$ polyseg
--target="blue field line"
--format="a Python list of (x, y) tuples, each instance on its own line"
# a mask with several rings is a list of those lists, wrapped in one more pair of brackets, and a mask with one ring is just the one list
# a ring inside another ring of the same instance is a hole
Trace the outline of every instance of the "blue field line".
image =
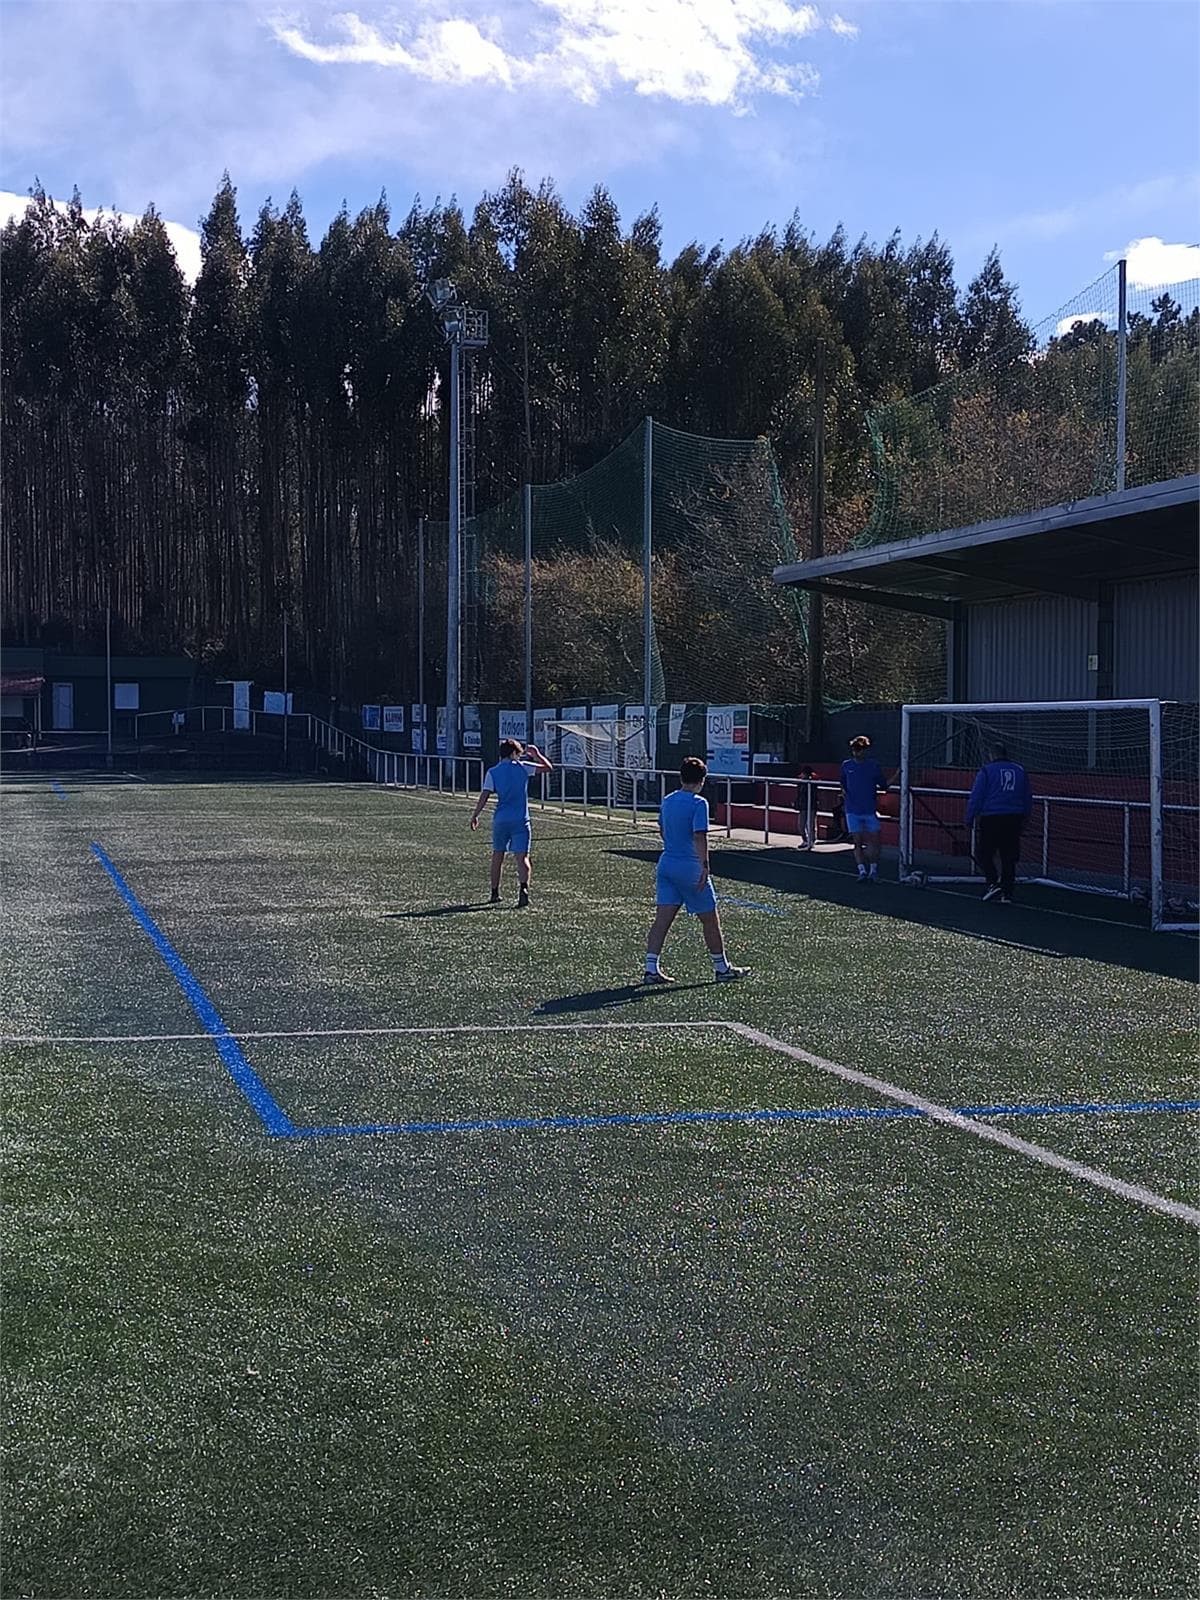
[(299, 1131), (283, 1111), (250, 1065), (237, 1042), (196, 978), (137, 898), (100, 844), (93, 841), (92, 852), (109, 877), (137, 923), (148, 936), (174, 977), (203, 1027), (212, 1036), (218, 1052), (231, 1077), (260, 1119), (267, 1132), (275, 1136), (291, 1136)]
[(727, 895), (723, 891), (720, 896), (721, 905), (753, 910), (779, 917), (785, 916), (786, 912), (779, 907), (745, 898)]
[[(634, 1112), (452, 1120), (433, 1120), (355, 1125), (339, 1125), (293, 1128), (294, 1137), (323, 1138), (389, 1134), (465, 1134), (491, 1132), (581, 1130), (610, 1127), (721, 1123), (824, 1122), (839, 1121), (913, 1119), (926, 1116), (919, 1108), (904, 1106), (881, 1107), (787, 1108), (753, 1110), (704, 1110), (669, 1112)], [(1132, 1101), (1119, 1103), (1071, 1102), (1041, 1104), (972, 1106), (955, 1108), (960, 1116), (1041, 1116), (1200, 1112), (1200, 1101)]]
[(51, 791), (58, 797), (65, 800), (69, 797), (68, 792), (58, 780), (52, 779), (50, 782)]

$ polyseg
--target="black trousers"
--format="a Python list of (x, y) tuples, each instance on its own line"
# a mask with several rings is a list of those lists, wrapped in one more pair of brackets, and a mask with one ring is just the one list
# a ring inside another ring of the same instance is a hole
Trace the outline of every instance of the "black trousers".
[[(1003, 893), (1010, 896), (1013, 892), (1024, 817), (1018, 814), (983, 815), (976, 820), (976, 866), (990, 885), (1000, 884)], [(999, 874), (996, 869), (996, 856), (999, 856)]]

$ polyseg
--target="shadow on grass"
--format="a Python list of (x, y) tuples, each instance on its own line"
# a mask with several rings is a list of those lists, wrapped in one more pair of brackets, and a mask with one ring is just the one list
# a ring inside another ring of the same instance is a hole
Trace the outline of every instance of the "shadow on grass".
[[(866, 885), (857, 879), (847, 856), (847, 868), (814, 865), (796, 850), (714, 850), (711, 854), (713, 876), (719, 890), (725, 885), (752, 885), (911, 924), (933, 927), (984, 942), (1056, 959), (1083, 959), (1195, 983), (1199, 978), (1196, 939), (1154, 932), (1119, 919), (1102, 920), (1104, 903), (1065, 913), (1056, 906), (1037, 903), (1035, 886), (1024, 891), (1030, 899), (1013, 905), (981, 902), (976, 892), (918, 890), (884, 879)], [(609, 853), (649, 864), (657, 860), (658, 851), (621, 849)], [(1076, 905), (1090, 896), (1065, 896)], [(1122, 904), (1112, 909), (1129, 913)]]
[(567, 1014), (599, 1010), (611, 1007), (633, 1004), (666, 994), (679, 993), (692, 989), (712, 987), (710, 983), (676, 983), (668, 985), (656, 985), (630, 984), (553, 998), (536, 1008), (535, 1014), (544, 1015)]
[(446, 905), (419, 910), (404, 912), (382, 913), (384, 920), (419, 920), (447, 916), (477, 913), (488, 911), (517, 910), (515, 902), (510, 904), (479, 902)]

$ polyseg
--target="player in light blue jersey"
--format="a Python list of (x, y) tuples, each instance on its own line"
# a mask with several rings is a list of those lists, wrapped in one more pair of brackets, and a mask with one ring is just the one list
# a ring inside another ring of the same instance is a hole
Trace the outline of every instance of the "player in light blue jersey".
[(712, 958), (716, 982), (726, 983), (746, 977), (749, 969), (733, 966), (726, 957), (714, 889), (710, 879), (708, 843), (709, 809), (700, 793), (707, 774), (705, 762), (690, 756), (681, 763), (682, 788), (666, 797), (660, 809), (659, 828), (664, 847), (657, 868), (657, 913), (648, 935), (644, 980), (648, 984), (667, 984), (674, 981), (659, 966), (660, 955), (671, 925), (682, 906), (700, 918), (705, 942)]
[(497, 804), (493, 819), (490, 877), (490, 903), (498, 903), (505, 854), (516, 856), (519, 888), (517, 905), (521, 908), (529, 907), (531, 829), (528, 800), (529, 782), (536, 773), (553, 771), (552, 763), (533, 745), (523, 746), (516, 740), (504, 739), (500, 746), (500, 761), (486, 773), (470, 824), (472, 831), (478, 828), (480, 818), (492, 795), (496, 794)]

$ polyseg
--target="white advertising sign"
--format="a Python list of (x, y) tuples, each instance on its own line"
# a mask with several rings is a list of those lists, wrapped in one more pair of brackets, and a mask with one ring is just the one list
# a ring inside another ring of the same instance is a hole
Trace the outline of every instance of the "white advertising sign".
[(643, 705), (628, 705), (623, 709), (627, 730), (632, 725), (636, 730), (624, 741), (623, 752), (618, 752), (618, 763), (628, 770), (638, 771), (647, 770), (654, 766), (653, 758), (656, 739), (656, 708), (651, 707), (650, 743), (651, 749), (648, 757), (644, 727), (640, 727), (644, 720), (645, 710)]
[(383, 731), (390, 733), (403, 733), (405, 728), (405, 711), (403, 705), (385, 705), (382, 709)]
[(475, 705), (464, 705), (462, 709), (462, 726), (463, 730), (462, 745), (464, 750), (481, 750), (481, 727), (479, 706)]
[(734, 775), (748, 774), (749, 769), (749, 733), (750, 713), (748, 705), (710, 706), (707, 712), (707, 755), (709, 770), (715, 773)]
[(249, 729), (251, 724), (250, 711), (250, 696), (251, 680), (235, 680), (232, 685), (233, 697), (233, 729)]
[(557, 743), (557, 730), (550, 725), (556, 719), (556, 711), (552, 708), (534, 709), (533, 716), (533, 741), (547, 758), (551, 760), (556, 759)]
[(414, 753), (421, 754), (425, 753), (425, 731), (423, 727), (414, 727), (411, 732), (412, 750)]
[[(580, 768), (586, 765), (585, 743), (578, 735), (559, 729), (561, 737), (560, 747), (561, 751), (560, 759), (561, 765), (565, 767)], [(588, 718), (587, 708), (583, 706), (563, 707), (560, 720), (564, 722), (585, 723)]]
[(529, 739), (525, 710), (518, 711), (504, 710), (499, 711), (499, 735), (500, 741), (508, 738), (514, 739), (524, 743)]
[[(592, 707), (591, 719), (596, 735), (590, 742), (590, 763), (599, 767), (615, 767), (621, 764), (620, 744), (614, 736), (612, 726), (620, 716), (620, 706), (613, 704)], [(609, 724), (609, 729), (604, 728), (596, 724)], [(602, 736), (607, 731), (610, 736), (606, 739)]]
[(671, 703), (669, 714), (669, 738), (671, 744), (679, 744), (686, 712), (686, 704)]
[(446, 706), (437, 706), (436, 715), (436, 749), (438, 754), (445, 754), (447, 741), (446, 737), (447, 719)]
[(263, 712), (281, 715), (286, 712), (291, 713), (293, 709), (293, 697), (290, 692), (286, 696), (280, 691), (264, 691), (263, 700)]

